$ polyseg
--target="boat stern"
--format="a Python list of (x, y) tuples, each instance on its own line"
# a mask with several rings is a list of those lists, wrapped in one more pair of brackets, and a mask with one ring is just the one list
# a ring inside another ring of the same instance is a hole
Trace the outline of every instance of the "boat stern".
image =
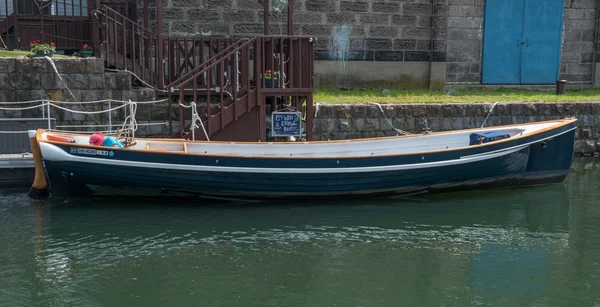
[(554, 183), (560, 183), (566, 178), (574, 158), (574, 147), (577, 124), (577, 120), (573, 119), (564, 125), (554, 128), (553, 136), (539, 141), (530, 145), (528, 163), (523, 177), (528, 180), (530, 185)]

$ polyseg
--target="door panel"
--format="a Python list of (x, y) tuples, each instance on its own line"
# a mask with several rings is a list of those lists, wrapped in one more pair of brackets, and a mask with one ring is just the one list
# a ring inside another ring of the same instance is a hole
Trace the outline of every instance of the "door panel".
[(524, 19), (523, 52), (521, 79), (521, 83), (526, 84), (551, 84), (556, 82), (559, 72), (560, 46), (562, 27), (563, 0), (526, 0)]
[(486, 6), (484, 30), (483, 58), (482, 75), (482, 83), (489, 84), (516, 84), (520, 83), (521, 68), (521, 53), (523, 16), (524, 4), (524, 0), (493, 0), (491, 1), (486, 1)]

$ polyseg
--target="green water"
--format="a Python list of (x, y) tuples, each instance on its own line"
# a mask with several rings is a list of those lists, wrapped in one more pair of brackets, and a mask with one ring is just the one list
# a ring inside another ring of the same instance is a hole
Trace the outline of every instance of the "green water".
[(564, 184), (526, 189), (431, 195), (399, 200), (363, 200), (352, 202), (231, 205), (185, 202), (113, 200), (83, 200), (56, 203), (35, 202), (26, 197), (27, 189), (0, 189), (0, 306), (481, 306), (600, 306), (600, 160), (575, 160), (571, 173)]

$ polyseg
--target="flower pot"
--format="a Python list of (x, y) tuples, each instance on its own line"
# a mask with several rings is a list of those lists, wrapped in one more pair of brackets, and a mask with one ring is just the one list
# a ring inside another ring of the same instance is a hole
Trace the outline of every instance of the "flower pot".
[(279, 84), (278, 79), (265, 79), (265, 88), (278, 88), (279, 86)]
[(93, 56), (93, 50), (81, 50), (79, 54), (80, 54), (80, 56), (84, 58), (91, 57)]
[(55, 52), (50, 52), (52, 53), (34, 53), (32, 57), (33, 58), (42, 58), (48, 56), (48, 57), (52, 57), (54, 53)]

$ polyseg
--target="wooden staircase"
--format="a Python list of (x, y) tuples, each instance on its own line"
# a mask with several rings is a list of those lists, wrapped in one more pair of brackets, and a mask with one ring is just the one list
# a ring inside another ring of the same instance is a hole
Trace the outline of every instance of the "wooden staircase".
[[(251, 113), (255, 113), (255, 117), (260, 119), (259, 91), (251, 79), (251, 75), (256, 75), (257, 65), (251, 66), (249, 62), (240, 59), (249, 59), (250, 55), (258, 45), (259, 37), (239, 40), (185, 75), (169, 84), (169, 88), (175, 88), (179, 95), (179, 101), (185, 101), (187, 96), (189, 100), (197, 102), (203, 100), (204, 111), (201, 116), (204, 128), (198, 127), (194, 134), (203, 140), (207, 134), (210, 139), (230, 139), (234, 137), (238, 140), (250, 139), (255, 140), (260, 139), (262, 130), (256, 129), (236, 131), (236, 136), (226, 132), (225, 127), (240, 120), (241, 116), (243, 121), (255, 121)], [(190, 124), (178, 133), (180, 137), (190, 138), (192, 134)], [(186, 91), (190, 91), (191, 95), (186, 95)]]
[[(303, 101), (312, 107), (312, 83), (313, 59), (312, 38), (292, 36), (259, 36), (239, 39), (206, 37), (163, 37), (154, 33), (107, 6), (102, 9), (100, 38), (102, 42), (101, 53), (107, 67), (133, 72), (141, 81), (157, 90), (157, 96), (167, 96), (179, 104), (189, 105), (191, 100), (196, 102), (203, 126), (191, 132), (192, 126), (183, 124), (191, 119), (191, 112), (180, 105), (179, 118), (181, 128), (173, 137), (204, 139), (206, 134), (210, 140), (249, 141), (266, 140), (267, 100), (271, 111), (277, 110), (282, 104), (300, 109)], [(279, 84), (273, 81), (270, 88), (262, 76), (268, 69), (280, 74)], [(170, 103), (167, 119), (171, 121)]]

